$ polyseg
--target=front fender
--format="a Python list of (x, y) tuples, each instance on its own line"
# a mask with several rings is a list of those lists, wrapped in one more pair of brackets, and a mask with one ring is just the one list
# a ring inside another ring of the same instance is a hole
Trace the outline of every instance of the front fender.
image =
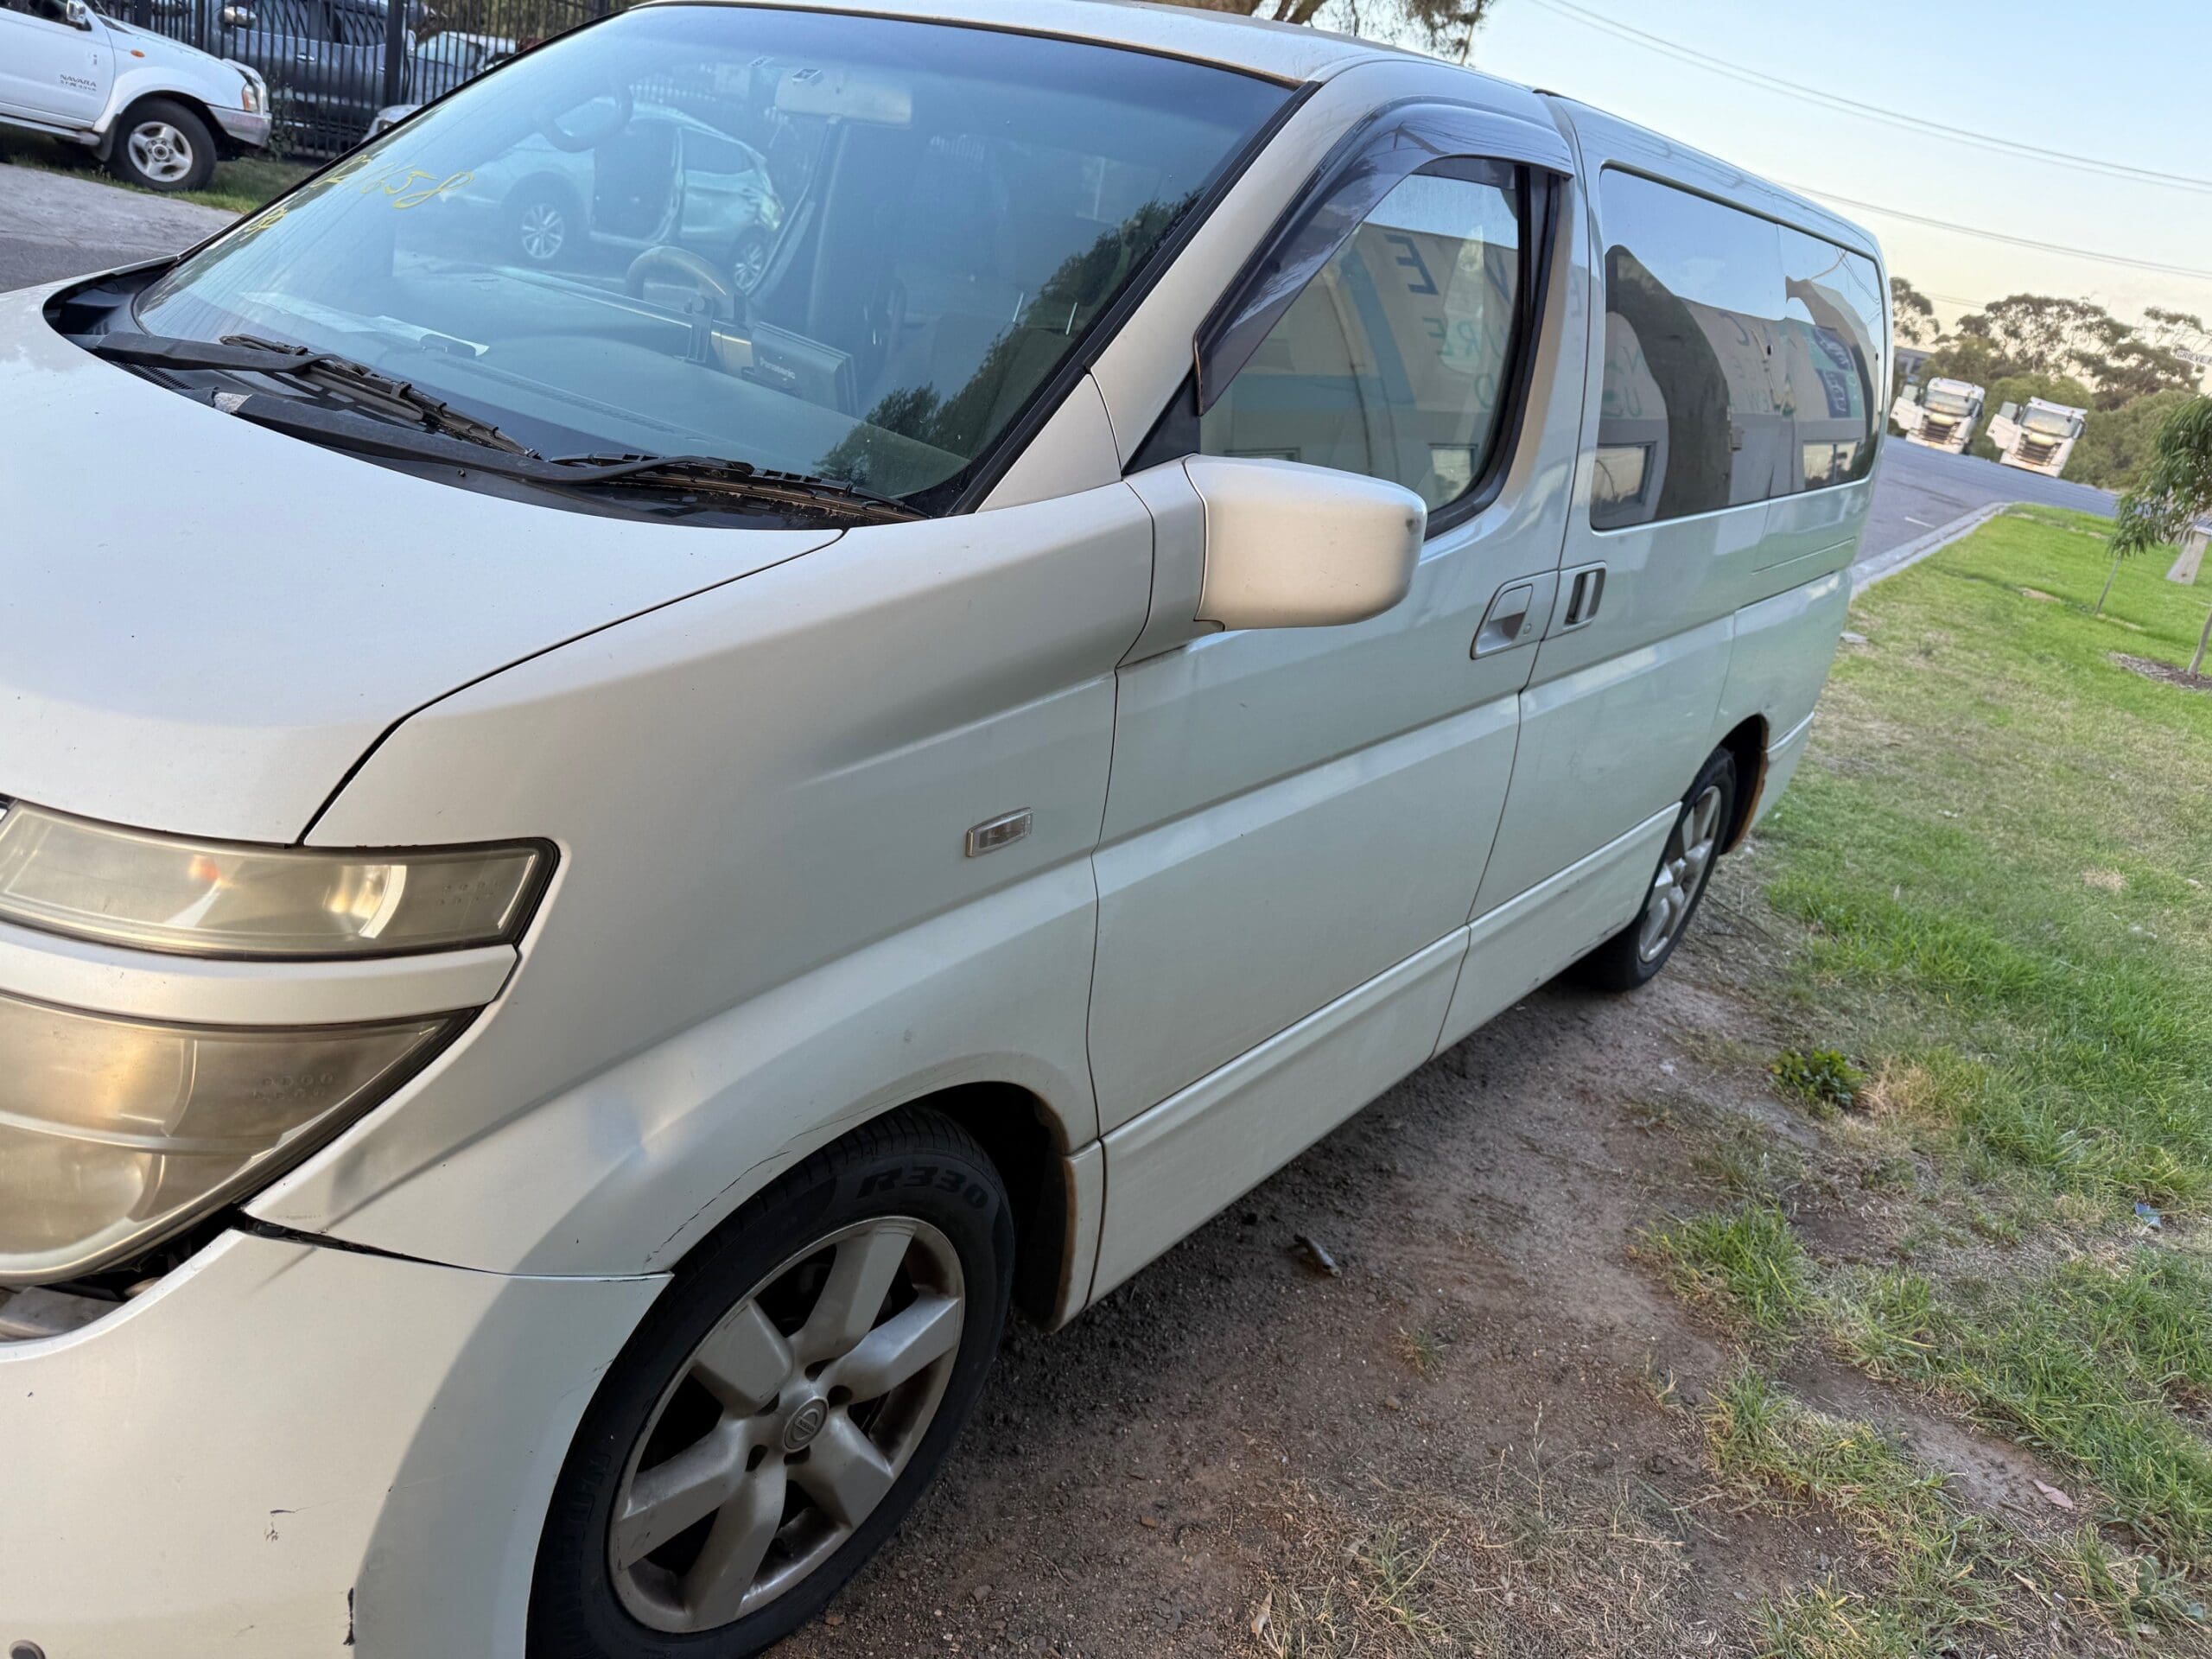
[[(256, 1215), (364, 1244), (492, 1270), (550, 1274), (656, 1271), (796, 1159), (901, 1101), (969, 1083), (1008, 1084), (1042, 1101), (1063, 1154), (1096, 1138), (1086, 1027), (1097, 900), (1092, 873), (1110, 760), (1116, 665), (1141, 628), (1150, 600), (1152, 522), (1134, 491), (1114, 485), (987, 514), (855, 529), (830, 545), (508, 669), (415, 715), (370, 756), (308, 838), (315, 845), (501, 840), (490, 825), (528, 823), (561, 848), (561, 866), (505, 993), (446, 1060), (252, 1205)], [(971, 828), (1025, 811), (1029, 833), (971, 852)]]

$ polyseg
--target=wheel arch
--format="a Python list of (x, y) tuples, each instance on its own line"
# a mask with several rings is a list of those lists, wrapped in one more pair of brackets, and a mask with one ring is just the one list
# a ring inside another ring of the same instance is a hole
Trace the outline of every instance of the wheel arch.
[(1741, 721), (1721, 739), (1718, 747), (1729, 753), (1735, 763), (1737, 782), (1731, 823), (1719, 850), (1725, 855), (1735, 851), (1747, 836), (1764, 782), (1770, 729), (1764, 715), (1752, 715)]
[(225, 157), (226, 136), (210, 105), (202, 99), (191, 92), (168, 86), (153, 85), (130, 92), (117, 105), (117, 111), (94, 146), (94, 155), (105, 162), (143, 108), (149, 103), (162, 102), (176, 105), (194, 116), (207, 128), (218, 160)]
[(1096, 1232), (1096, 1217), (1084, 1217), (1068, 1166), (1064, 1127), (1042, 1097), (1015, 1084), (990, 1083), (943, 1090), (907, 1104), (944, 1113), (967, 1130), (988, 1154), (1011, 1198), (1016, 1236), (1014, 1301), (1025, 1314), (1042, 1324), (1054, 1323), (1056, 1311), (1064, 1301), (1068, 1269), (1090, 1253), (1077, 1247), (1076, 1230), (1087, 1222)]
[[(1069, 1147), (1065, 1123), (1042, 1096), (1025, 1085), (1007, 1081), (971, 1081), (918, 1092), (897, 1100), (844, 1127), (836, 1141), (845, 1140), (901, 1111), (937, 1111), (969, 1132), (988, 1155), (1009, 1196), (1016, 1243), (1014, 1304), (1040, 1325), (1054, 1325), (1086, 1298), (1089, 1285), (1071, 1283), (1091, 1258), (1098, 1218), (1095, 1205), (1085, 1202)], [(677, 1269), (745, 1209), (741, 1203), (715, 1226), (692, 1240), (671, 1266)]]
[(499, 197), (501, 214), (510, 216), (533, 200), (546, 199), (553, 200), (581, 219), (585, 210), (584, 196), (575, 183), (556, 170), (542, 167), (526, 175), (508, 188)]

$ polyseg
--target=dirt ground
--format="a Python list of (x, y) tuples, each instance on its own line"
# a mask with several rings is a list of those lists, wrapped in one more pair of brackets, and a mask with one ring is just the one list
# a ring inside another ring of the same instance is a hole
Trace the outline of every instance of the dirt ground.
[[(1746, 868), (1724, 866), (1696, 928), (1660, 982), (1627, 998), (1549, 986), (1408, 1078), (1057, 1336), (1018, 1327), (946, 1474), (887, 1552), (788, 1648), (796, 1659), (936, 1654), (1176, 1655), (1474, 1654), (1622, 1656), (1742, 1653), (1757, 1641), (1758, 1599), (1833, 1574), (1851, 1584), (1864, 1567), (1831, 1516), (1731, 1491), (1709, 1470), (1695, 1410), (1734, 1362), (1730, 1346), (1672, 1294), (1636, 1247), (1645, 1224), (1710, 1198), (1714, 1155), (1789, 1160), (1809, 1133), (1767, 1090), (1761, 1065), (1779, 1042), (1747, 994), (1775, 947)], [(2034, 1473), (1964, 1430), (1906, 1425), (1919, 1450), (2001, 1501)], [(1791, 1377), (1808, 1395), (1869, 1411), (1848, 1378)], [(1300, 1234), (1321, 1241), (1341, 1268), (1330, 1278), (1297, 1245)]]

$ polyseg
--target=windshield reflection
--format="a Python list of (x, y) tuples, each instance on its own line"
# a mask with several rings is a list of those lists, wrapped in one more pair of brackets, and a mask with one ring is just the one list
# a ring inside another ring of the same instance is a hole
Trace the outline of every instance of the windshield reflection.
[(927, 505), (949, 502), (969, 469), (1014, 422), (1287, 95), (1282, 88), (1230, 72), (1084, 43), (871, 17), (723, 8), (662, 8), (626, 14), (528, 55), (379, 138), (167, 276), (139, 302), (138, 320), (149, 331), (208, 340), (240, 334), (344, 354), (493, 423), (543, 454), (697, 454), (835, 479)]

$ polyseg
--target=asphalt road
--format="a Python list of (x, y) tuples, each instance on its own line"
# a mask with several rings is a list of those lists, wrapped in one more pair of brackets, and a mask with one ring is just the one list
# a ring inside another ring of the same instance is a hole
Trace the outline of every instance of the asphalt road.
[[(96, 175), (72, 175), (0, 165), (0, 290), (132, 263), (190, 245), (221, 226), (229, 216), (217, 210), (113, 188)], [(1892, 438), (1885, 443), (1878, 467), (1872, 513), (1861, 548), (1862, 560), (1904, 545), (1990, 504), (2021, 500), (2110, 515), (2115, 504), (2110, 493), (1970, 458), (1944, 454)]]
[(115, 187), (98, 173), (67, 174), (0, 164), (0, 290), (60, 280), (67, 276), (125, 265), (191, 246), (228, 223), (232, 216), (226, 212)]
[(2002, 502), (2025, 502), (2111, 516), (2116, 505), (2113, 494), (2083, 485), (2055, 480), (1972, 457), (1948, 455), (1892, 436), (1885, 442), (1877, 465), (1875, 493), (1861, 551), (1864, 557), (1914, 541), (1983, 506)]

